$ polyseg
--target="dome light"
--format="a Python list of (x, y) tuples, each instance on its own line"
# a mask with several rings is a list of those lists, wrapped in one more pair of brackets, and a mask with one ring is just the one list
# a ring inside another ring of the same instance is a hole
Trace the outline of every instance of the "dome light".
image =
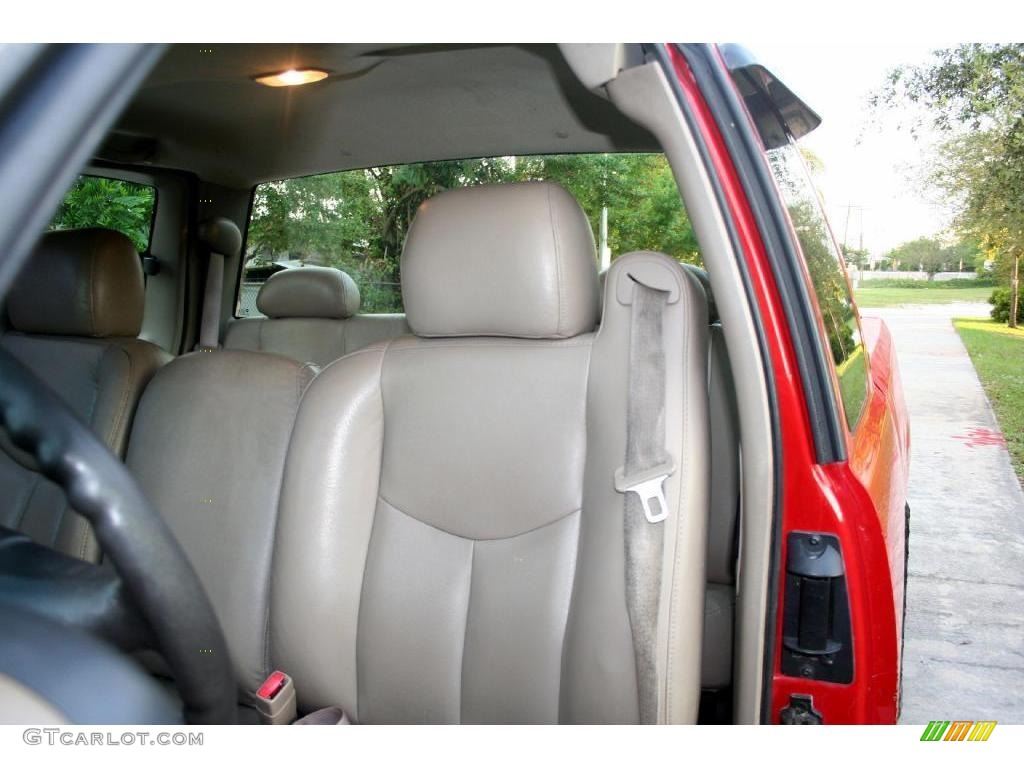
[(276, 73), (253, 77), (256, 82), (271, 87), (285, 87), (303, 85), (323, 80), (329, 76), (329, 71), (313, 68), (291, 69)]

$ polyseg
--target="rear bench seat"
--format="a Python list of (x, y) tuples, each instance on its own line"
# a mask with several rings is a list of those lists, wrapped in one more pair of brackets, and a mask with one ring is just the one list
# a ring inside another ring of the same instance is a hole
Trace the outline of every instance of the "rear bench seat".
[(248, 318), (233, 320), (226, 330), (223, 346), (228, 349), (268, 352), (287, 356), (298, 362), (308, 362), (322, 367), (351, 352), (376, 342), (407, 334), (410, 330), (403, 314), (358, 315), (361, 294), (354, 280), (345, 272), (329, 267), (306, 266), (275, 273), (261, 288), (257, 296), (257, 308), (267, 318)]

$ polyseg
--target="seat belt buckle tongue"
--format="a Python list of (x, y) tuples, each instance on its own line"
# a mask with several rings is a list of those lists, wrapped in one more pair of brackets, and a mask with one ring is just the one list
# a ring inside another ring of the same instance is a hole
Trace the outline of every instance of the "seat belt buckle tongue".
[[(674, 462), (670, 461), (627, 477), (624, 473), (624, 467), (616, 470), (614, 478), (616, 490), (621, 493), (636, 493), (640, 499), (646, 519), (652, 524), (664, 521), (668, 516), (668, 506), (664, 491), (664, 483), (675, 471)], [(652, 502), (657, 502), (658, 508), (657, 513), (652, 508)]]
[(292, 679), (282, 671), (274, 671), (266, 679), (257, 690), (254, 695), (256, 709), (259, 713), (261, 721), (265, 724), (276, 725), (290, 724), (295, 720), (297, 711), (295, 689)]

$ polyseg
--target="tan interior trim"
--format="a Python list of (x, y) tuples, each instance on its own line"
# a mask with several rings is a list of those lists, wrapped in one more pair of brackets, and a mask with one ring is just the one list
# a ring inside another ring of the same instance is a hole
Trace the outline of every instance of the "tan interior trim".
[(659, 64), (651, 63), (624, 71), (606, 85), (612, 102), (632, 119), (652, 132), (661, 144), (670, 163), (695, 231), (717, 303), (735, 382), (742, 445), (741, 486), (740, 558), (737, 577), (736, 632), (734, 640), (734, 721), (739, 724), (759, 724), (763, 675), (764, 633), (774, 493), (772, 435), (768, 394), (763, 377), (764, 366), (757, 339), (756, 328), (738, 265), (739, 255), (734, 250), (708, 175), (692, 135)]

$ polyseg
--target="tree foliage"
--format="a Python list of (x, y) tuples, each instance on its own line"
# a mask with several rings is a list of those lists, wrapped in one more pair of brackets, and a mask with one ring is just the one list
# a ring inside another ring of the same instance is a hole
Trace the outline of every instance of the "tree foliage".
[(910, 270), (921, 270), (933, 274), (941, 270), (944, 265), (943, 246), (936, 238), (922, 237), (903, 243), (890, 250), (886, 255), (897, 269)]
[(868, 249), (862, 248), (856, 248), (846, 245), (842, 245), (841, 247), (844, 258), (847, 264), (855, 266), (859, 269), (863, 269), (868, 266), (870, 259), (870, 255)]
[[(822, 169), (821, 161), (807, 162), (815, 156), (802, 147), (799, 151), (787, 146), (770, 151), (768, 157), (770, 166), (781, 191), (812, 282), (824, 323), (833, 360), (839, 368), (853, 356), (859, 344), (856, 338), (857, 323), (848, 280), (842, 265), (842, 258), (828, 227), (810, 174)], [(858, 415), (851, 408), (847, 413), (852, 419)]]
[(885, 257), (894, 269), (900, 269), (906, 271), (920, 270), (928, 273), (931, 278), (938, 272), (959, 271), (962, 265), (963, 269), (969, 271), (975, 269), (981, 251), (977, 243), (970, 236), (946, 247), (937, 238), (921, 237), (903, 243), (890, 250)]
[(928, 65), (893, 70), (887, 88), (875, 98), (878, 105), (893, 104), (908, 100), (923, 107), (924, 120), (945, 137), (938, 149), (935, 166), (928, 180), (957, 208), (956, 228), (975, 242), (995, 264), (995, 273), (1008, 283), (1012, 267), (1024, 251), (1024, 44), (966, 44), (936, 52)]
[(555, 181), (566, 187), (586, 211), (597, 239), (602, 206), (609, 209), (608, 244), (614, 256), (633, 250), (661, 250), (683, 261), (700, 263), (696, 240), (666, 159), (658, 154), (611, 154), (489, 158), (434, 162), (326, 174), (265, 184), (257, 189), (248, 239), (250, 258), (264, 262), (286, 259), (336, 266), (350, 272), (361, 286), (365, 312), (400, 311), (399, 261), (405, 235), (420, 204), (444, 189), (490, 183), (541, 180)]
[(86, 176), (81, 176), (65, 196), (49, 229), (74, 229), (92, 227), (104, 227), (119, 231), (127, 235), (140, 253), (145, 252), (149, 244), (151, 225), (155, 202), (155, 191), (152, 187), (114, 179)]

